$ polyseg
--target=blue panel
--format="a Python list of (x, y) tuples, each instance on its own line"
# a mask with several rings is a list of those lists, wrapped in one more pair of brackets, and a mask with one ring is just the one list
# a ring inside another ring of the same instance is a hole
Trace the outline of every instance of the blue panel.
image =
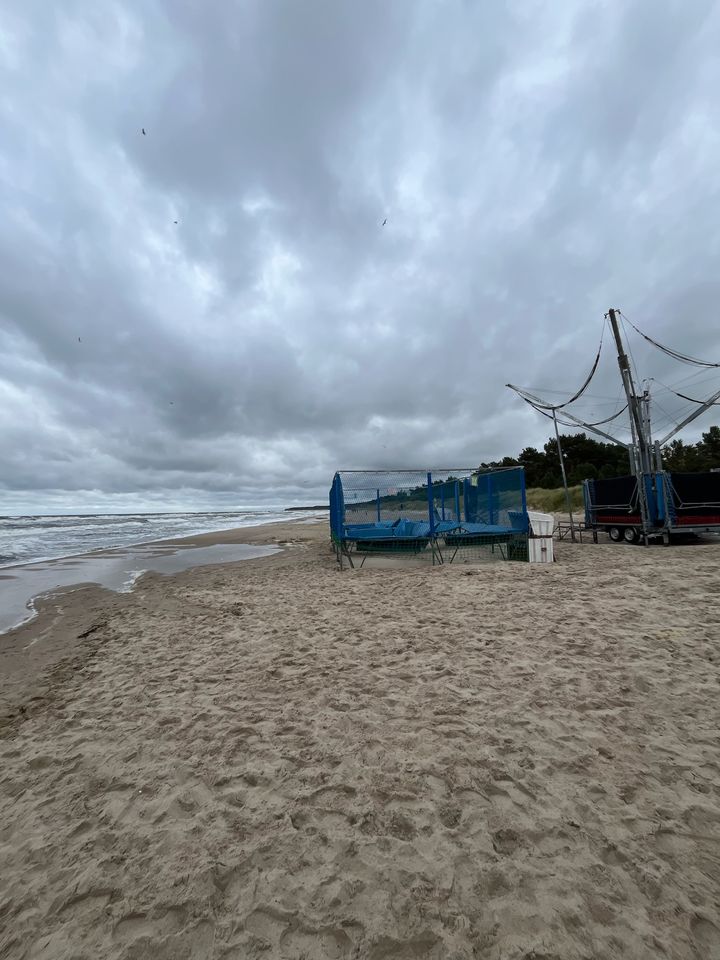
[(662, 473), (655, 473), (655, 483), (657, 506), (657, 522), (663, 526), (667, 518), (666, 513), (667, 508), (664, 484), (664, 478)]
[(337, 472), (334, 477), (332, 486), (330, 492), (330, 526), (332, 537), (338, 540), (343, 539), (343, 528), (344, 510), (341, 478)]
[(583, 481), (583, 495), (585, 510), (585, 523), (588, 525), (592, 525), (593, 521), (592, 510), (592, 490), (591, 485), (594, 481), (587, 479)]
[(512, 530), (521, 533), (528, 533), (530, 528), (528, 513), (524, 510), (522, 511), (508, 511), (508, 514)]
[(427, 490), (428, 510), (429, 526), (430, 534), (433, 535), (434, 514), (432, 480), (432, 476), (431, 472), (427, 472)]
[(653, 483), (653, 476), (650, 474), (645, 474), (643, 477), (650, 524), (657, 527), (658, 521), (658, 508), (656, 495)]

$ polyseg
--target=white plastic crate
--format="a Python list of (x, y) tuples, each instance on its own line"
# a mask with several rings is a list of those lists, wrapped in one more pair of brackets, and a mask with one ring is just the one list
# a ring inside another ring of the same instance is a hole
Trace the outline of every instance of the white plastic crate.
[(533, 535), (528, 541), (529, 553), (529, 562), (534, 563), (550, 563), (554, 562), (553, 536), (554, 519), (552, 515), (532, 511), (528, 511), (531, 528)]

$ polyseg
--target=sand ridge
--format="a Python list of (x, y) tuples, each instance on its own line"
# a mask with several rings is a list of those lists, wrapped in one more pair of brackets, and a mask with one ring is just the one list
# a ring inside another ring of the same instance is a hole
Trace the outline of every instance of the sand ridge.
[(0, 956), (11, 958), (446, 958), (688, 958), (720, 956), (720, 759), (718, 695), (719, 547), (646, 549), (609, 545), (560, 545), (553, 567), (504, 564), (337, 571), (323, 527), (305, 526), (281, 556), (165, 577), (149, 576), (90, 631), (72, 658), (58, 664), (45, 694), (5, 728), (0, 743)]

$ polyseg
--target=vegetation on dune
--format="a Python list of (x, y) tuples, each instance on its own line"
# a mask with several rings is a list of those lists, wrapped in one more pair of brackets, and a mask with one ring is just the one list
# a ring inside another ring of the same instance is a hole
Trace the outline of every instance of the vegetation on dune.
[[(557, 489), (529, 488), (526, 492), (527, 506), (529, 510), (534, 510), (549, 513), (560, 513), (568, 511), (564, 489), (561, 487)], [(572, 510), (580, 510), (584, 509), (581, 484), (569, 488)]]
[[(627, 451), (619, 446), (590, 439), (584, 432), (570, 435), (561, 435), (561, 444), (563, 451), (568, 484), (574, 486), (586, 479), (609, 478), (628, 474), (630, 470)], [(720, 427), (712, 425), (697, 444), (688, 444), (681, 440), (674, 440), (663, 448), (663, 469), (679, 472), (700, 472), (720, 467)], [(506, 457), (501, 460), (482, 464), (483, 468), (502, 467), (520, 465), (524, 467), (527, 487), (552, 490), (563, 485), (555, 437), (550, 437), (541, 451), (527, 446), (517, 458)]]

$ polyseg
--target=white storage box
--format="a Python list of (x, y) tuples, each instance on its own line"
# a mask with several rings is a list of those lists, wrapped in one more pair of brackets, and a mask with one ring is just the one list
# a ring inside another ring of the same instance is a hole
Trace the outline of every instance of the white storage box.
[(529, 561), (537, 563), (550, 563), (554, 562), (553, 538), (554, 519), (552, 515), (528, 510), (532, 536), (528, 540), (529, 554)]

